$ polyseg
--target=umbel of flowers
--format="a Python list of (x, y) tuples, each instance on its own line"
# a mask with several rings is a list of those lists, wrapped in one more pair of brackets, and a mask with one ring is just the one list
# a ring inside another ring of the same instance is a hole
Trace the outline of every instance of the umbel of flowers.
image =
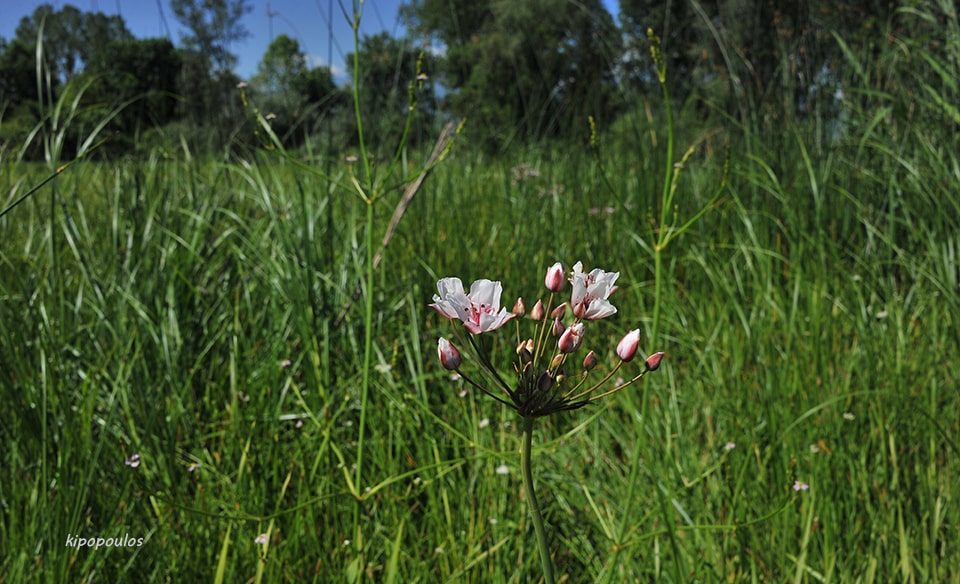
[[(438, 357), (445, 368), (456, 372), (470, 385), (517, 412), (522, 417), (521, 472), (539, 547), (544, 583), (555, 584), (555, 579), (548, 538), (534, 487), (531, 460), (533, 423), (535, 418), (579, 408), (623, 389), (659, 367), (663, 352), (654, 353), (646, 359), (643, 370), (629, 380), (609, 388), (608, 381), (627, 363), (636, 358), (639, 342), (639, 329), (631, 330), (624, 335), (616, 347), (618, 363), (599, 380), (592, 379), (590, 374), (599, 361), (596, 351), (591, 350), (581, 359), (573, 356), (585, 342), (588, 323), (617, 313), (617, 309), (609, 301), (619, 274), (596, 269), (586, 273), (578, 261), (568, 279), (560, 262), (547, 269), (544, 282), (549, 294), (545, 305), (540, 298), (527, 313), (523, 299), (519, 297), (510, 311), (500, 305), (502, 290), (500, 282), (483, 279), (473, 282), (468, 294), (459, 278), (443, 278), (438, 283), (438, 292), (430, 306), (445, 317), (462, 321), (463, 329), (456, 327), (455, 333), (461, 347), (466, 347), (485, 379), (484, 384), (462, 371), (463, 358), (459, 349), (445, 337), (438, 340)], [(491, 358), (487, 333), (498, 330), (511, 320), (517, 322), (517, 343), (513, 367), (513, 378), (505, 379)], [(519, 322), (522, 318), (531, 321), (532, 337), (521, 336)], [(569, 280), (571, 287), (569, 300), (559, 300)]]
[[(544, 281), (549, 294), (545, 303), (540, 298), (528, 312), (521, 297), (510, 311), (500, 305), (502, 287), (500, 282), (483, 279), (473, 282), (468, 294), (459, 278), (451, 277), (440, 279), (431, 307), (447, 318), (460, 320), (467, 334), (455, 328), (459, 346), (467, 347), (485, 379), (485, 383), (468, 375), (461, 368), (463, 358), (459, 349), (447, 337), (438, 340), (439, 359), (445, 368), (457, 372), (467, 383), (515, 411), (524, 418), (534, 418), (579, 408), (623, 389), (659, 367), (663, 352), (657, 352), (647, 357), (643, 370), (630, 379), (611, 388), (607, 383), (627, 363), (635, 359), (640, 341), (639, 328), (627, 332), (616, 346), (617, 364), (600, 379), (592, 379), (590, 373), (598, 363), (597, 353), (590, 349), (582, 359), (573, 356), (585, 342), (588, 323), (616, 314), (617, 310), (608, 299), (615, 290), (619, 272), (607, 272), (598, 268), (585, 273), (580, 262), (575, 264), (568, 278), (559, 262), (548, 268)], [(490, 346), (483, 334), (498, 330), (510, 321), (528, 319), (534, 323), (532, 335), (524, 338), (517, 327), (517, 344), (512, 379), (505, 378), (490, 358)], [(571, 289), (569, 299), (560, 300), (568, 281)]]

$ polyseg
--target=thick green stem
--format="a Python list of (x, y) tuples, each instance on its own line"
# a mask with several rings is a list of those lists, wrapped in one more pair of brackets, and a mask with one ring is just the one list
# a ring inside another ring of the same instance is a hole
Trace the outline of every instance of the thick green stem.
[(524, 490), (530, 508), (538, 543), (545, 584), (551, 584), (555, 582), (553, 565), (550, 555), (549, 547), (542, 516), (534, 488), (531, 464), (532, 435), (534, 418), (522, 418), (521, 468)]

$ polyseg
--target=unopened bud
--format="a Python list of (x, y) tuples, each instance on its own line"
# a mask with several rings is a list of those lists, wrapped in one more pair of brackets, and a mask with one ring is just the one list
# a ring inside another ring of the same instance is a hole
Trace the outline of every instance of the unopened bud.
[(559, 353), (552, 359), (550, 367), (551, 370), (555, 370), (563, 363), (565, 355), (563, 353)]
[(639, 329), (634, 329), (625, 335), (618, 344), (616, 351), (620, 359), (625, 362), (631, 361), (635, 356), (637, 352), (639, 344)]
[(647, 358), (645, 362), (647, 371), (654, 371), (658, 369), (664, 354), (663, 352), (658, 352), (651, 355)]
[(530, 313), (530, 318), (535, 321), (539, 321), (543, 319), (545, 315), (545, 309), (541, 300), (539, 298), (537, 302), (533, 308)]
[(458, 350), (445, 338), (440, 338), (438, 342), (438, 353), (442, 366), (446, 369), (451, 370), (455, 370), (461, 365), (461, 356)]
[(564, 302), (555, 308), (551, 313), (551, 317), (557, 319), (562, 319), (566, 313), (567, 307), (567, 302)]
[(552, 333), (554, 337), (558, 337), (562, 335), (565, 330), (565, 327), (559, 318), (555, 318), (552, 329)]
[(575, 323), (575, 324), (567, 328), (560, 337), (558, 344), (558, 349), (563, 353), (572, 353), (578, 349), (583, 339), (583, 323)]
[(517, 354), (521, 363), (526, 364), (532, 362), (533, 357), (531, 351), (527, 349), (527, 342), (521, 342), (517, 348)]
[(524, 303), (522, 297), (517, 299), (517, 300), (512, 310), (512, 314), (518, 317), (524, 316), (525, 312), (525, 308)]
[(565, 280), (564, 273), (561, 263), (557, 262), (546, 271), (545, 284), (548, 290), (552, 292), (558, 292), (563, 289)]
[(543, 372), (537, 380), (537, 387), (539, 391), (543, 392), (547, 392), (553, 387), (554, 383), (554, 378), (547, 372)]
[(598, 361), (597, 357), (594, 351), (590, 350), (583, 360), (583, 368), (587, 371), (592, 370), (596, 365)]

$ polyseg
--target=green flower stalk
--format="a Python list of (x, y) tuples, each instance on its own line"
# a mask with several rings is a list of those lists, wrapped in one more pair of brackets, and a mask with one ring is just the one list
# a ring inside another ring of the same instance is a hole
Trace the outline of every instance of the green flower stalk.
[[(465, 372), (462, 367), (465, 361), (460, 349), (445, 337), (438, 340), (438, 356), (443, 368), (457, 372), (468, 385), (518, 413), (522, 420), (521, 468), (524, 488), (534, 525), (545, 581), (550, 584), (555, 582), (548, 538), (534, 485), (532, 469), (532, 439), (534, 419), (561, 412), (579, 409), (628, 387), (659, 367), (663, 352), (655, 353), (646, 359), (644, 369), (627, 381), (609, 387), (607, 382), (637, 355), (640, 339), (639, 328), (626, 333), (616, 347), (617, 363), (604, 375), (598, 379), (591, 375), (600, 360), (593, 349), (581, 360), (572, 357), (585, 343), (589, 323), (615, 314), (617, 310), (608, 299), (617, 289), (618, 272), (607, 272), (598, 268), (585, 273), (580, 262), (574, 265), (568, 280), (559, 262), (548, 268), (544, 281), (549, 294), (545, 302), (539, 298), (528, 314), (522, 298), (518, 298), (511, 311), (501, 306), (502, 286), (500, 282), (484, 279), (474, 281), (468, 294), (459, 278), (452, 277), (440, 279), (431, 307), (444, 317), (462, 322), (463, 327), (454, 329), (457, 342), (479, 371), (481, 378)], [(484, 336), (497, 331), (511, 321), (516, 323), (518, 344), (512, 360), (512, 375), (506, 378), (494, 363), (490, 345)], [(557, 303), (557, 295), (564, 290), (567, 280), (571, 285), (570, 299)], [(532, 334), (526, 338), (521, 333), (521, 323), (524, 319), (531, 324)], [(579, 371), (573, 371), (579, 362)]]

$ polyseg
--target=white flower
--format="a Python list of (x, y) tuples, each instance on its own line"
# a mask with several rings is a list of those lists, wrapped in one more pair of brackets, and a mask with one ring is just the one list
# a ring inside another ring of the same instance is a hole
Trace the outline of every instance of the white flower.
[(437, 284), (439, 295), (434, 295), (432, 307), (445, 317), (460, 319), (471, 333), (478, 334), (495, 330), (515, 316), (506, 309), (500, 307), (500, 298), (502, 291), (501, 283), (483, 279), (473, 282), (469, 294), (465, 293), (461, 279), (454, 277), (440, 279)]
[(573, 267), (571, 304), (575, 316), (580, 319), (587, 320), (597, 320), (616, 313), (617, 309), (607, 300), (610, 294), (616, 290), (615, 282), (619, 276), (619, 272), (610, 273), (598, 268), (586, 274), (582, 270), (582, 262), (577, 262)]

